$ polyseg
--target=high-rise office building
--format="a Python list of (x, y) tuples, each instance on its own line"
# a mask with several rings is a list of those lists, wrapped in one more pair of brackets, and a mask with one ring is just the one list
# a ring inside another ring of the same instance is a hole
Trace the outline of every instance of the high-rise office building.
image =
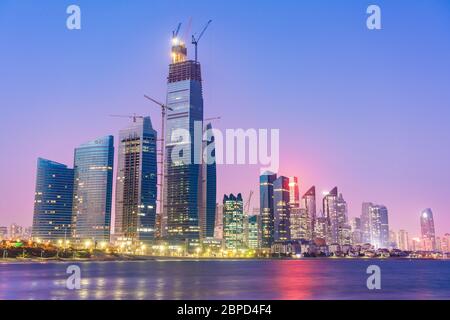
[(274, 196), (274, 241), (287, 241), (291, 239), (290, 232), (290, 194), (289, 179), (288, 177), (280, 176), (275, 180), (273, 184)]
[(389, 248), (395, 249), (398, 248), (397, 239), (397, 233), (393, 230), (389, 230)]
[(203, 225), (208, 234), (212, 232), (212, 223), (203, 221), (209, 214), (212, 219), (212, 203), (207, 207), (204, 189), (204, 168), (202, 164), (203, 135), (203, 103), (201, 69), (199, 61), (187, 60), (187, 50), (185, 44), (179, 38), (174, 38), (172, 49), (172, 62), (169, 66), (169, 73), (167, 87), (167, 98), (166, 105), (170, 108), (167, 113), (166, 122), (164, 177), (164, 191), (163, 230), (163, 234), (172, 240), (200, 239)]
[(356, 217), (352, 219), (350, 223), (352, 234), (352, 243), (355, 244), (362, 244), (363, 242), (363, 237), (361, 219), (358, 217)]
[(292, 207), (289, 212), (290, 214), (290, 234), (291, 240), (311, 240), (311, 233), (310, 224), (311, 226), (310, 220), (308, 216), (306, 208), (296, 207)]
[(273, 242), (274, 238), (274, 188), (273, 184), (277, 177), (277, 175), (273, 173), (269, 172), (264, 172), (260, 177), (260, 204), (261, 226), (261, 244), (262, 248), (270, 248)]
[(232, 193), (228, 196), (224, 194), (223, 203), (223, 238), (226, 250), (233, 249), (240, 249), (245, 248), (245, 243), (244, 226), (244, 222), (243, 201), (240, 192), (236, 197)]
[(351, 227), (348, 221), (348, 207), (346, 202), (344, 199), (342, 194), (339, 194), (337, 201), (337, 215), (338, 237), (338, 244), (342, 246), (345, 245), (351, 245), (352, 241), (351, 236)]
[(127, 128), (119, 132), (119, 140), (116, 189), (115, 230), (117, 240), (139, 242), (154, 240), (155, 235), (156, 223), (157, 176), (156, 144), (157, 136), (156, 132), (152, 127), (150, 117), (135, 118), (132, 124)]
[(260, 239), (259, 234), (260, 236), (260, 232), (259, 222), (260, 224), (259, 214), (257, 215), (253, 215), (249, 217), (248, 218), (248, 226), (247, 230), (248, 234), (247, 239), (247, 245), (249, 249), (258, 249), (259, 247)]
[(362, 241), (364, 243), (370, 243), (371, 239), (370, 216), (370, 208), (373, 204), (369, 202), (364, 202), (363, 204), (362, 202), (361, 221)]
[(72, 220), (73, 230), (73, 234), (75, 241), (79, 241), (92, 240), (93, 242), (110, 240), (111, 211), (112, 205), (113, 170), (114, 154), (114, 145), (113, 136), (105, 136), (81, 145), (75, 149), (74, 156), (74, 174), (75, 178), (74, 183), (73, 216)]
[(328, 219), (321, 214), (316, 218), (315, 229), (315, 236), (314, 241), (319, 242), (326, 243), (327, 237), (329, 233), (328, 228), (329, 228)]
[(448, 233), (446, 233), (443, 237), (441, 241), (441, 249), (443, 253), (450, 253), (450, 234)]
[(291, 208), (294, 207), (300, 207), (299, 190), (298, 178), (294, 176), (290, 176), (292, 177), (289, 177), (289, 205)]
[(335, 186), (330, 192), (326, 193), (323, 199), (323, 211), (324, 215), (327, 219), (328, 227), (326, 241), (328, 245), (335, 244), (339, 244), (339, 240), (338, 207), (338, 190)]
[(373, 205), (373, 204), (369, 207), (370, 229), (370, 243), (376, 247), (374, 248), (389, 248), (389, 232), (388, 215), (388, 211), (386, 207), (382, 205)]
[(408, 232), (404, 230), (399, 230), (399, 232), (397, 234), (397, 241), (398, 247), (400, 250), (407, 251), (409, 250), (409, 239)]
[(432, 211), (430, 208), (426, 208), (428, 209), (423, 210), (420, 217), (421, 231), (423, 242), (427, 244), (425, 250), (429, 251), (433, 251), (436, 250), (436, 244), (435, 231), (433, 215)]
[(8, 238), (8, 228), (5, 226), (0, 226), (0, 240), (3, 240)]
[(291, 208), (290, 209), (290, 231), (291, 239), (294, 240), (298, 240), (302, 238), (302, 223), (301, 225), (302, 219), (302, 208), (298, 207), (293, 207)]
[(10, 225), (9, 237), (12, 239), (22, 239), (23, 235), (24, 235), (24, 231), (23, 227), (15, 223), (14, 223)]
[(54, 242), (58, 240), (65, 240), (70, 239), (72, 231), (71, 227), (72, 219), (73, 192), (74, 176), (74, 170), (67, 167), (66, 165), (45, 159), (39, 158), (37, 164), (37, 171), (35, 195), (32, 236), (35, 239)]
[(336, 186), (328, 193), (324, 196), (323, 201), (323, 211), (328, 221), (328, 228), (327, 243), (328, 245), (332, 244), (347, 245), (351, 245), (351, 228), (348, 222), (348, 213), (347, 204), (342, 195), (343, 194), (338, 194), (338, 190)]
[(223, 204), (216, 204), (216, 210), (215, 223), (214, 234), (214, 238), (219, 239), (223, 239)]
[(308, 240), (314, 240), (315, 236), (316, 214), (316, 195), (315, 186), (313, 186), (302, 196), (301, 203), (301, 208), (305, 209), (306, 213), (306, 218), (304, 219), (307, 224), (306, 228), (306, 233)]
[(201, 176), (202, 186), (201, 191), (203, 196), (200, 201), (202, 210), (200, 212), (199, 220), (201, 228), (200, 229), (200, 235), (202, 238), (214, 236), (214, 232), (216, 215), (216, 172), (215, 149), (215, 144), (212, 126), (209, 122), (206, 126), (206, 139), (203, 143), (206, 158), (201, 168), (202, 172)]

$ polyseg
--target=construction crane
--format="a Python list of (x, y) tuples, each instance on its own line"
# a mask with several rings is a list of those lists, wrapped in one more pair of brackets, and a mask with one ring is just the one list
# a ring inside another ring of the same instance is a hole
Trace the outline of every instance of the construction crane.
[(222, 118), (219, 116), (217, 117), (213, 117), (204, 119), (204, 121), (210, 121), (219, 120)]
[[(144, 94), (145, 98), (160, 106), (161, 108), (161, 126), (160, 151), (159, 156), (160, 154), (160, 159), (159, 163), (161, 168), (161, 172), (159, 175), (161, 180), (159, 185), (160, 189), (160, 198), (159, 196), (160, 212), (161, 226), (162, 226), (163, 205), (164, 183), (164, 162), (165, 140), (165, 124), (166, 110), (174, 111), (172, 108)], [(161, 233), (163, 231), (161, 227)], [(178, 34), (179, 27), (177, 31)]]
[(138, 118), (143, 120), (144, 116), (134, 114), (132, 115), (110, 115), (110, 117), (115, 117), (126, 118), (133, 119), (134, 124)]
[(173, 38), (177, 38), (179, 32), (181, 27), (182, 23), (179, 23), (176, 30), (174, 31), (173, 32)]
[(200, 33), (198, 37), (196, 39), (195, 35), (192, 35), (192, 44), (194, 45), (195, 49), (195, 62), (197, 62), (198, 54), (197, 50), (198, 44), (198, 43), (202, 37), (209, 25), (212, 21), (213, 20), (209, 20), (203, 29)]
[(250, 191), (247, 201), (244, 206), (244, 213), (247, 213), (248, 216), (250, 212), (249, 213), (251, 201), (254, 191), (253, 193), (253, 190), (250, 190)]

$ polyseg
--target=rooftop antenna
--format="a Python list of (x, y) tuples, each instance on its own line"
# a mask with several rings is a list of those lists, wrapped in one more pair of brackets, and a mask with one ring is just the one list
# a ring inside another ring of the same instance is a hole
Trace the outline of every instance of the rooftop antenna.
[(199, 61), (198, 60), (198, 53), (197, 51), (198, 43), (202, 37), (208, 27), (212, 21), (213, 20), (209, 20), (197, 38), (196, 39), (195, 35), (192, 35), (192, 44), (194, 44), (195, 50), (195, 62)]

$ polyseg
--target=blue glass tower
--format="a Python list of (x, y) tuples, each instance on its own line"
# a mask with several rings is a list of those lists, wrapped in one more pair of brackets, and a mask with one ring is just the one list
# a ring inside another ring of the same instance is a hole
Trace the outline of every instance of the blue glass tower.
[(210, 123), (206, 125), (206, 149), (208, 157), (207, 161), (204, 165), (204, 171), (205, 175), (204, 184), (204, 188), (206, 196), (206, 201), (205, 208), (206, 206), (205, 223), (205, 229), (201, 236), (206, 237), (214, 237), (215, 220), (216, 212), (216, 198), (217, 186), (215, 152), (215, 145), (214, 136), (212, 130), (212, 126)]
[[(172, 49), (172, 62), (169, 67), (169, 72), (167, 88), (167, 100), (166, 104), (170, 109), (167, 114), (166, 122), (164, 179), (163, 233), (168, 239), (173, 240), (199, 239), (201, 235), (201, 227), (206, 224), (201, 219), (202, 213), (206, 207), (203, 189), (204, 182), (203, 167), (199, 158), (203, 144), (202, 140), (203, 126), (203, 101), (200, 63), (186, 59), (186, 47), (177, 38)], [(211, 225), (207, 223), (207, 231), (211, 234)], [(195, 135), (196, 128), (200, 128), (200, 132)]]
[(290, 196), (289, 179), (288, 177), (280, 176), (275, 180), (273, 184), (274, 200), (274, 241), (286, 241), (291, 240), (290, 231)]
[(75, 181), (74, 186), (73, 217), (74, 237), (76, 241), (91, 240), (95, 242), (100, 241), (109, 241), (110, 234), (112, 196), (113, 174), (114, 148), (113, 136), (105, 136), (81, 145), (75, 149), (74, 158)]
[(261, 246), (264, 248), (270, 248), (273, 242), (274, 238), (274, 182), (278, 176), (276, 174), (269, 172), (264, 172), (260, 177), (260, 203), (261, 225)]
[(156, 145), (157, 135), (156, 131), (152, 127), (150, 117), (140, 118), (136, 118), (131, 126), (119, 132), (119, 151), (116, 188), (116, 208), (115, 233), (119, 240), (123, 240), (135, 242), (144, 242), (153, 240), (155, 236), (156, 220), (157, 173)]
[(39, 158), (37, 164), (37, 171), (35, 195), (32, 236), (35, 239), (54, 242), (58, 240), (66, 240), (70, 238), (72, 230), (71, 226), (72, 218), (73, 189), (74, 177), (74, 170), (69, 168), (65, 165), (45, 159)]

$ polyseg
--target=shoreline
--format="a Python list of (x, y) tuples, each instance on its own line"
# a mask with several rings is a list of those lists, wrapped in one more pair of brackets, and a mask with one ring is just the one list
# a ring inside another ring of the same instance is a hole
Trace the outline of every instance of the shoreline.
[(361, 260), (365, 261), (376, 260), (396, 260), (421, 261), (425, 260), (438, 261), (450, 261), (450, 259), (417, 258), (401, 257), (391, 257), (387, 258), (375, 257), (371, 258), (363, 257), (314, 257), (292, 258), (288, 257), (274, 258), (228, 258), (206, 257), (177, 257), (155, 256), (120, 256), (118, 257), (79, 258), (0, 258), (0, 265), (5, 264), (28, 264), (51, 263), (72, 263), (95, 262), (137, 262), (141, 261), (170, 262), (170, 261), (177, 262), (184, 261), (189, 262), (212, 261), (258, 261), (287, 260), (291, 261), (314, 260)]

